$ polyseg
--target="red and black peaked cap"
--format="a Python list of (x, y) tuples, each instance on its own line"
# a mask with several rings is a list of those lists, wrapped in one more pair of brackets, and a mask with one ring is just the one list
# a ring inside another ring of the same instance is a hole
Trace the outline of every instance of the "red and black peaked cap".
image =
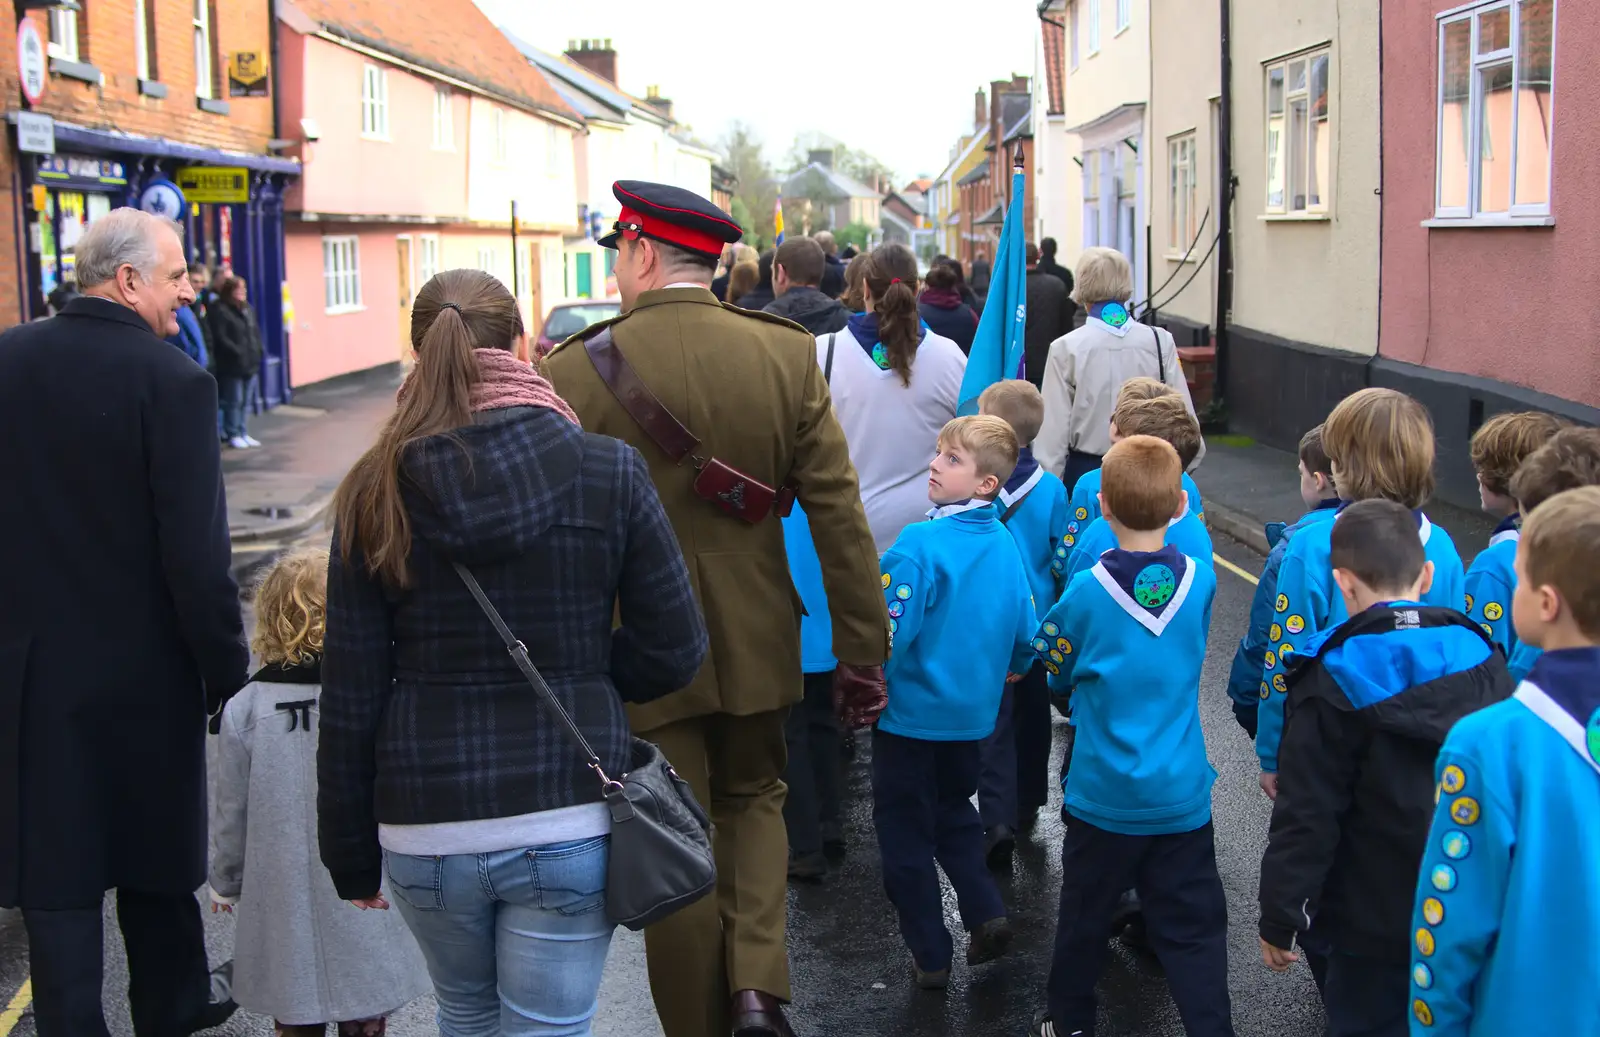
[(737, 242), (742, 236), (742, 229), (728, 214), (701, 196), (680, 187), (641, 181), (626, 180), (614, 182), (613, 191), (622, 209), (611, 233), (597, 241), (601, 247), (616, 249), (620, 237), (647, 237), (691, 251), (711, 256), (720, 256), (725, 245)]

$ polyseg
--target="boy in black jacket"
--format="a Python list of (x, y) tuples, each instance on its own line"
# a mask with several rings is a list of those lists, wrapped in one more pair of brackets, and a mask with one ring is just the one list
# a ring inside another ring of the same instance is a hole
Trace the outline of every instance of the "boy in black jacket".
[(1461, 717), (1507, 697), (1514, 690), (1503, 659), (1476, 625), (1453, 609), (1418, 604), (1432, 583), (1432, 563), (1426, 560), (1413, 511), (1391, 501), (1372, 499), (1347, 506), (1337, 519), (1331, 535), (1331, 566), (1351, 618), (1312, 642), (1290, 666), (1279, 788), (1261, 872), (1259, 929), (1264, 962), (1278, 972), (1296, 960), (1295, 939), (1327, 952), (1325, 964), (1314, 960), (1329, 1020), (1328, 1037), (1405, 1037), (1408, 1028), (1410, 925), (1416, 879), (1434, 809), (1434, 762), (1447, 733)]

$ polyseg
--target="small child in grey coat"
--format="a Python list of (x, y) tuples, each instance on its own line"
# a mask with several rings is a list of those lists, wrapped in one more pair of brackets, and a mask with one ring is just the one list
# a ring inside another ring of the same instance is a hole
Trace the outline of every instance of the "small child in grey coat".
[(252, 646), (264, 666), (224, 709), (218, 752), (219, 773), (212, 813), (212, 849), (209, 879), (214, 911), (238, 909), (232, 993), (242, 1008), (274, 1019), (278, 1033), (294, 1037), (321, 1035), (332, 1021), (344, 1037), (380, 1037), (389, 1014), (432, 989), (425, 965), (411, 932), (395, 911), (359, 909), (340, 899), (318, 855), (316, 762), (328, 551), (289, 555), (268, 571), (255, 598), (256, 626)]

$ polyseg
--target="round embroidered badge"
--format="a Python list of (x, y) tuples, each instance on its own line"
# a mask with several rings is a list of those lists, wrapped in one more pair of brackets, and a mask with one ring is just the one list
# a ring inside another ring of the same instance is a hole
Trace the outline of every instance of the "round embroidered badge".
[(1043, 624), (1041, 629), (1043, 634), (1048, 638), (1053, 638), (1059, 635), (1059, 627), (1053, 622), (1048, 621)]
[(1485, 618), (1492, 622), (1497, 621), (1503, 617), (1503, 607), (1497, 602), (1492, 601), (1485, 604), (1483, 611)]
[(1119, 328), (1126, 324), (1130, 319), (1128, 311), (1121, 303), (1113, 302), (1104, 303), (1098, 316), (1106, 324), (1114, 328)]
[(1035, 652), (1042, 653), (1047, 651), (1049, 646), (1043, 638), (1034, 638), (1030, 645)]
[(1279, 624), (1273, 623), (1269, 630), (1269, 640), (1273, 642), (1279, 641), (1282, 636), (1282, 629)]
[(1277, 656), (1273, 651), (1269, 650), (1265, 653), (1264, 659), (1265, 667), (1270, 670), (1275, 667), (1277, 663)]
[(1137, 574), (1134, 583), (1134, 596), (1140, 605), (1150, 608), (1158, 608), (1167, 604), (1172, 598), (1176, 589), (1176, 578), (1171, 568), (1163, 564), (1153, 564), (1146, 567)]
[(1425, 990), (1430, 989), (1433, 983), (1433, 976), (1430, 969), (1424, 964), (1419, 962), (1414, 967), (1412, 976), (1413, 982), (1419, 989)]
[(903, 602), (897, 599), (888, 605), (888, 612), (891, 617), (898, 618), (903, 615), (905, 606)]
[(1435, 889), (1441, 892), (1450, 892), (1456, 887), (1458, 879), (1455, 869), (1448, 864), (1437, 864), (1430, 873), (1430, 882)]
[(913, 594), (910, 584), (901, 584), (895, 588), (895, 596), (902, 601), (909, 600)]
[(1260, 684), (1259, 697), (1262, 699), (1267, 699), (1270, 695), (1270, 686), (1264, 681)]
[(1418, 1022), (1424, 1027), (1431, 1027), (1433, 1023), (1433, 1016), (1430, 1008), (1426, 1002), (1420, 999), (1416, 999), (1413, 1004), (1413, 1013)]
[(1588, 722), (1586, 732), (1587, 747), (1592, 759), (1600, 764), (1600, 709), (1597, 709)]
[(1286, 679), (1284, 674), (1278, 673), (1273, 676), (1271, 682), (1274, 689), (1280, 693), (1286, 693)]
[(1465, 611), (1469, 613), (1473, 610), (1475, 598), (1470, 594), (1465, 595), (1465, 601), (1466, 607)]
[(1056, 648), (1064, 654), (1070, 654), (1073, 650), (1070, 641), (1063, 637), (1059, 637), (1056, 642)]
[(1440, 782), (1445, 793), (1454, 795), (1462, 791), (1466, 785), (1466, 775), (1460, 766), (1452, 764), (1446, 767), (1442, 772)]
[(1286, 620), (1285, 627), (1290, 634), (1298, 634), (1304, 630), (1305, 624), (1302, 617), (1297, 614), (1291, 616)]
[(891, 576), (887, 573), (883, 573), (881, 576), (881, 582), (883, 589), (888, 589), (891, 583)]
[(1080, 521), (1087, 519), (1087, 509), (1083, 507), (1078, 507), (1075, 512), (1075, 517)]
[(1415, 934), (1415, 942), (1418, 950), (1423, 956), (1428, 957), (1433, 955), (1435, 948), (1435, 942), (1432, 932), (1425, 928), (1419, 928)]
[(1422, 907), (1423, 916), (1430, 926), (1439, 926), (1445, 919), (1445, 909), (1442, 901), (1437, 898), (1430, 897), (1424, 900)]
[(1460, 860), (1465, 858), (1471, 853), (1471, 840), (1464, 832), (1453, 830), (1446, 833), (1442, 838), (1441, 845), (1444, 855), (1453, 860)]
[(1480, 806), (1477, 800), (1466, 796), (1462, 796), (1453, 802), (1450, 809), (1450, 817), (1462, 826), (1471, 826), (1478, 821), (1480, 814)]
[(1286, 611), (1288, 607), (1288, 600), (1286, 594), (1279, 594), (1275, 601), (1275, 608), (1277, 612), (1282, 613)]

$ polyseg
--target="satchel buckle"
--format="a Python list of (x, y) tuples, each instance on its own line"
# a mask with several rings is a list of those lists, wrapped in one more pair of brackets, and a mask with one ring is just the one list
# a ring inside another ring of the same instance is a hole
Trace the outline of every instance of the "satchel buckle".
[(703, 471), (710, 462), (710, 458), (703, 457), (697, 454), (691, 454), (685, 459), (690, 462), (693, 468), (697, 471)]

